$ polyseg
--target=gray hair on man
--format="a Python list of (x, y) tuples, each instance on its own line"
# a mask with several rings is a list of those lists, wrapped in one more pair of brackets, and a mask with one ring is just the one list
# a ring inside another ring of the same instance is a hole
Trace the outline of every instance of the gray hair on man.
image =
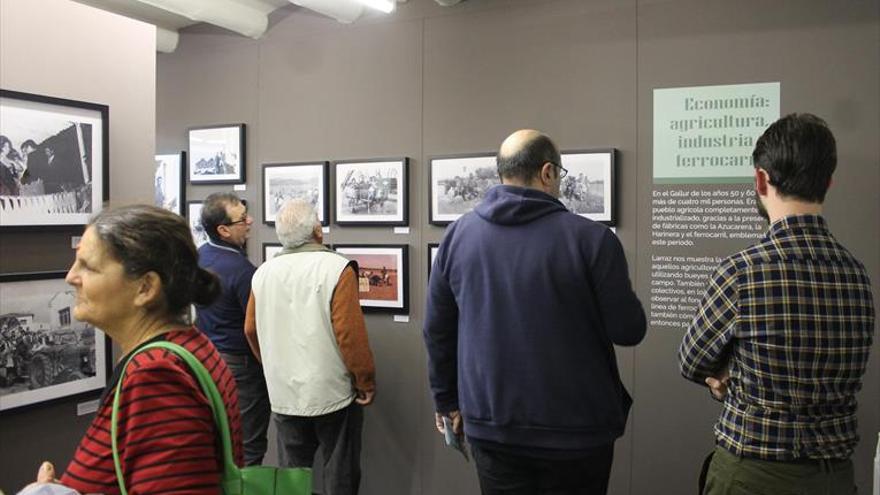
[(285, 248), (295, 248), (314, 240), (314, 232), (320, 225), (315, 209), (309, 201), (302, 199), (291, 199), (286, 201), (276, 215), (275, 228), (277, 236)]

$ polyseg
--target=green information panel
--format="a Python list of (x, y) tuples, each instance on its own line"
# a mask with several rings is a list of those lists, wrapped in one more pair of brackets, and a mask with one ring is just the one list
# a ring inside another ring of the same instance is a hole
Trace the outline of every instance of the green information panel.
[(751, 155), (755, 142), (767, 127), (780, 117), (780, 82), (763, 83), (654, 89), (653, 177), (656, 184), (747, 183), (753, 181), (754, 173)]

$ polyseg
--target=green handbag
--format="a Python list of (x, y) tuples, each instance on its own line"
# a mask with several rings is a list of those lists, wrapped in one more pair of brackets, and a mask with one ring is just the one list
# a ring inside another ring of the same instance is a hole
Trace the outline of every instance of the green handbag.
[[(202, 363), (190, 352), (178, 344), (164, 341), (150, 343), (139, 350), (161, 348), (172, 352), (184, 360), (190, 367), (201, 388), (209, 400), (220, 436), (223, 454), (222, 492), (226, 495), (311, 495), (311, 468), (280, 468), (269, 466), (255, 466), (240, 468), (234, 462), (231, 436), (225, 406), (215, 383)], [(111, 419), (111, 433), (113, 460), (121, 494), (127, 495), (117, 448), (117, 422), (121, 388), (123, 381), (121, 377), (116, 386), (113, 401)], [(125, 363), (126, 367), (134, 355)]]

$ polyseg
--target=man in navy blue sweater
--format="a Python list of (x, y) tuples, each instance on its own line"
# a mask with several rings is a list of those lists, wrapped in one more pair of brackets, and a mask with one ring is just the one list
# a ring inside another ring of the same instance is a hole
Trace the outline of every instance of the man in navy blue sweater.
[(603, 225), (569, 212), (559, 200), (560, 184), (567, 171), (561, 167), (560, 153), (550, 138), (534, 130), (520, 130), (508, 137), (499, 149), (497, 165), (502, 184), (491, 188), (477, 207), (449, 226), (431, 271), (424, 333), (429, 359), (429, 377), (435, 403), (437, 428), (443, 433), (443, 417), (451, 418), (453, 431), (469, 438), (483, 494), (606, 494), (615, 439), (622, 435), (632, 400), (620, 380), (613, 345), (638, 345), (647, 330), (643, 308), (631, 287), (624, 253), (616, 235)]
[(235, 193), (223, 192), (209, 195), (204, 202), (201, 214), (201, 223), (209, 237), (208, 242), (199, 247), (199, 266), (217, 274), (221, 282), (222, 294), (211, 306), (198, 306), (196, 326), (208, 336), (218, 350), (235, 378), (238, 391), (239, 406), (242, 417), (242, 436), (244, 444), (245, 465), (260, 465), (267, 449), (267, 431), (271, 411), (263, 369), (251, 351), (244, 333), (245, 314), (251, 290), (251, 280), (256, 269), (244, 253), (244, 246), (249, 235), (253, 218), (248, 214), (246, 206)]

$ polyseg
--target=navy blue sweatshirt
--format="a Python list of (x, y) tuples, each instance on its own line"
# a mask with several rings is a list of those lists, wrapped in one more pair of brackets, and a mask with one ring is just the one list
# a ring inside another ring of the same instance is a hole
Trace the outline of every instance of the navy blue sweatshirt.
[(631, 286), (624, 254), (616, 235), (603, 225), (571, 213), (556, 198), (533, 189), (502, 185), (491, 188), (477, 207), (448, 227), (430, 275), (424, 336), (429, 356), (429, 377), (437, 412), (462, 411), (466, 435), (474, 440), (534, 449), (583, 450), (609, 443), (623, 434), (631, 399), (620, 380), (613, 345), (635, 345), (643, 339), (646, 328), (644, 312)]
[(199, 247), (199, 266), (218, 275), (222, 288), (222, 295), (209, 306), (197, 306), (196, 327), (207, 335), (219, 351), (223, 353), (241, 355), (250, 354), (251, 351), (244, 334), (244, 319), (251, 288), (251, 280), (256, 269), (250, 262), (242, 249), (222, 241), (212, 240)]

